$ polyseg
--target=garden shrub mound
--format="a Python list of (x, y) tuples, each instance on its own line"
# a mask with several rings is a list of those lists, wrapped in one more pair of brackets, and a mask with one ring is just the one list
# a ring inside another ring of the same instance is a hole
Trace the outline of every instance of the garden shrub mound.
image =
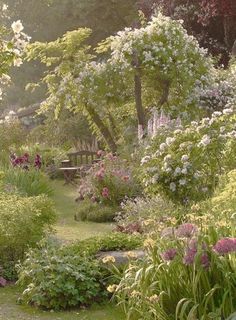
[(15, 262), (24, 257), (24, 254), (28, 247), (34, 247), (46, 234), (51, 228), (56, 219), (56, 215), (51, 201), (46, 196), (42, 196), (23, 198), (16, 195), (0, 194), (0, 266), (4, 267), (3, 274), (6, 278), (11, 278)]
[(119, 210), (118, 206), (111, 206), (103, 205), (99, 203), (95, 202), (93, 202), (89, 199), (88, 199), (81, 201), (78, 208), (77, 213), (75, 216), (75, 220), (87, 221), (91, 221), (100, 223), (105, 222), (112, 222), (115, 216), (115, 213)]
[(38, 307), (54, 310), (64, 309), (77, 306), (87, 306), (92, 303), (101, 301), (105, 296), (106, 291), (102, 282), (103, 277), (99, 267), (98, 262), (88, 257), (68, 254), (64, 256), (57, 246), (45, 246), (31, 251), (27, 254), (27, 258), (22, 265), (18, 265), (19, 278), (18, 285), (24, 289), (21, 298), (21, 302), (31, 304)]
[(32, 304), (38, 307), (55, 310), (68, 308), (78, 306), (76, 307), (86, 306), (94, 302), (101, 302), (108, 294), (106, 287), (111, 275), (111, 271), (95, 257), (99, 251), (122, 250), (131, 250), (141, 247), (143, 242), (141, 236), (115, 233), (107, 236), (90, 238), (77, 243), (64, 246), (48, 241), (42, 241), (36, 249), (29, 251), (24, 262), (18, 265), (19, 285), (22, 289), (21, 301), (24, 303)]
[(143, 238), (140, 234), (130, 235), (118, 232), (114, 232), (105, 236), (97, 237), (90, 238), (71, 245), (64, 248), (66, 254), (70, 250), (71, 254), (78, 255), (82, 255), (95, 256), (98, 252), (117, 251), (122, 251), (131, 250), (139, 248), (143, 246)]

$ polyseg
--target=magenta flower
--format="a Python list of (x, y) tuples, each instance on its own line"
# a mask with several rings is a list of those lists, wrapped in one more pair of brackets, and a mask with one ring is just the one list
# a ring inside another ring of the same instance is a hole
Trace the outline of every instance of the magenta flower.
[(104, 189), (103, 187), (102, 195), (104, 198), (108, 198), (109, 196), (109, 190), (106, 186)]
[(40, 156), (40, 155), (37, 154), (34, 161), (34, 167), (38, 168), (39, 170), (41, 168), (42, 164), (42, 160)]
[(215, 252), (216, 252), (221, 255), (227, 254), (229, 253), (236, 252), (236, 238), (223, 238), (217, 242), (213, 248)]
[(167, 250), (161, 255), (163, 259), (163, 260), (168, 261), (172, 261), (175, 257), (177, 254), (177, 250), (175, 248), (171, 248)]
[(197, 233), (198, 229), (196, 225), (189, 223), (184, 224), (180, 225), (176, 231), (176, 236), (180, 238), (191, 238)]

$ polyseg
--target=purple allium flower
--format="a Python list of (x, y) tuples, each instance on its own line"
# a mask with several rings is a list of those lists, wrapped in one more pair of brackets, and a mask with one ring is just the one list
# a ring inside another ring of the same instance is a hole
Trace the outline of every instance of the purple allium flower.
[(172, 261), (175, 257), (177, 254), (177, 250), (175, 248), (171, 248), (167, 250), (161, 255), (163, 259), (163, 260), (168, 261)]
[(218, 254), (222, 255), (227, 254), (232, 252), (236, 252), (236, 238), (223, 238), (217, 242), (213, 248)]
[(187, 224), (183, 224), (179, 226), (176, 232), (176, 236), (180, 238), (191, 238), (197, 233), (198, 229), (196, 225), (189, 223), (185, 223)]
[(184, 264), (188, 265), (192, 265), (194, 262), (195, 257), (197, 253), (197, 245), (193, 245), (195, 246), (191, 246), (187, 247), (185, 255), (183, 259)]
[[(191, 265), (194, 263), (196, 256), (198, 252), (198, 244), (196, 239), (192, 240), (191, 240), (186, 250), (185, 255), (183, 259), (183, 263), (186, 265)], [(206, 252), (202, 252), (201, 259), (200, 258), (201, 264), (204, 268), (208, 268), (210, 264), (209, 258), (207, 253)], [(203, 243), (202, 245), (202, 249), (206, 249), (206, 244)]]

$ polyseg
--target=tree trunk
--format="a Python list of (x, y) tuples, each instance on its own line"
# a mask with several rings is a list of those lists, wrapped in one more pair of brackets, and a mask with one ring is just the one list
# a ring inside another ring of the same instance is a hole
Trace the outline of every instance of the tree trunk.
[(102, 120), (99, 115), (95, 110), (94, 108), (87, 104), (86, 104), (85, 108), (89, 115), (92, 120), (95, 124), (99, 130), (105, 141), (112, 152), (115, 153), (117, 150), (117, 146), (109, 130)]
[(163, 88), (162, 94), (158, 103), (158, 106), (161, 107), (168, 101), (170, 86), (170, 81), (168, 80), (162, 80), (162, 90)]
[(138, 120), (138, 124), (141, 125), (145, 130), (145, 113), (143, 108), (142, 99), (142, 84), (141, 71), (140, 64), (138, 58), (136, 54), (134, 54), (133, 64), (135, 69), (134, 82), (135, 103), (137, 114)]

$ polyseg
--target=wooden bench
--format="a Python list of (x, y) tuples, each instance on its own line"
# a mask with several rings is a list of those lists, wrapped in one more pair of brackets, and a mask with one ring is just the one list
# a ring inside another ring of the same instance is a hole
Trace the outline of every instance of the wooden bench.
[(75, 152), (67, 153), (68, 159), (61, 162), (62, 166), (60, 169), (63, 172), (65, 180), (65, 184), (75, 184), (75, 180), (78, 173), (81, 177), (85, 176), (87, 171), (92, 167), (93, 163), (97, 162), (98, 161), (96, 152), (88, 151), (79, 151)]

